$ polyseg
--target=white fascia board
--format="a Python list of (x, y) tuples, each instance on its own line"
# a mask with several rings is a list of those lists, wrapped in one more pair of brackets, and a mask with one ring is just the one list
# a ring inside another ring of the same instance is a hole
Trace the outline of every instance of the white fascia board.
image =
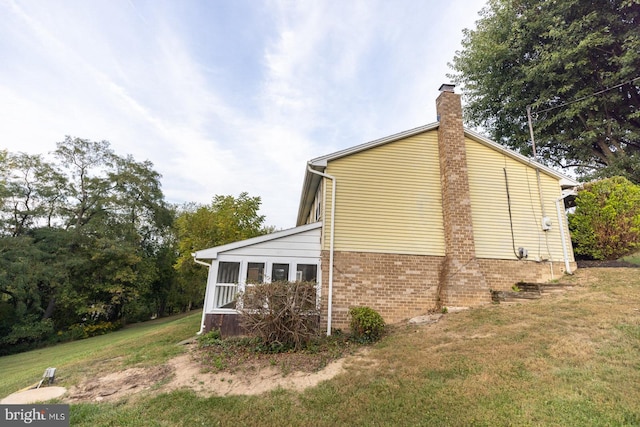
[[(315, 197), (316, 191), (322, 179), (318, 175), (310, 173), (306, 166), (305, 171), (301, 194), (299, 203), (298, 214), (296, 222), (298, 226), (302, 225), (306, 222), (306, 218), (309, 212), (311, 204), (312, 204)], [(320, 168), (311, 166), (308, 162), (306, 165), (320, 171), (324, 171), (324, 167)]]
[(194, 252), (194, 258), (197, 260), (213, 260), (217, 259), (219, 253), (220, 253), (273, 240), (301, 233), (322, 227), (322, 221), (301, 226), (279, 231), (272, 233), (248, 239), (227, 244)]

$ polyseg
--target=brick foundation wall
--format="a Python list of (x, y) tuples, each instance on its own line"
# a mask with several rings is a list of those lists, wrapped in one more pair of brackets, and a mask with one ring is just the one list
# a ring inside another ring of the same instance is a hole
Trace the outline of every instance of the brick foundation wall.
[(469, 260), (464, 264), (454, 257), (447, 256), (443, 264), (440, 284), (441, 288), (439, 292), (440, 298), (438, 308), (445, 307), (468, 307), (477, 306), (491, 302), (491, 295), (489, 282), (486, 277), (486, 273), (480, 266), (479, 262), (475, 257)]
[[(333, 310), (332, 328), (348, 329), (349, 322), (348, 311), (351, 306), (368, 306), (379, 312), (387, 323), (394, 323), (423, 314), (437, 305), (437, 295), (440, 271), (444, 257), (430, 256), (351, 252), (334, 252)], [(326, 331), (327, 317), (329, 262), (329, 251), (322, 251), (322, 258), (321, 325)]]
[[(333, 311), (332, 328), (348, 329), (349, 324), (348, 309), (353, 306), (368, 306), (379, 312), (387, 323), (396, 323), (425, 313), (440, 306), (477, 306), (490, 302), (490, 290), (509, 290), (519, 281), (542, 283), (552, 280), (550, 263), (520, 260), (475, 259), (472, 271), (450, 275), (448, 282), (456, 285), (440, 291), (442, 300), (441, 305), (438, 300), (439, 287), (447, 265), (444, 257), (430, 256), (351, 252), (334, 252)], [(326, 330), (327, 318), (329, 263), (329, 251), (322, 251), (322, 274), (320, 323), (322, 331)], [(554, 262), (553, 267), (553, 278), (558, 279), (564, 275), (564, 262)], [(480, 273), (483, 291), (472, 281), (476, 268)], [(576, 263), (571, 263), (572, 270), (576, 269)], [(470, 292), (464, 292), (467, 287), (473, 288)]]
[[(525, 260), (517, 260), (477, 259), (480, 268), (483, 272), (488, 286), (491, 290), (497, 290), (506, 291), (510, 290), (514, 284), (521, 282), (544, 283), (553, 279), (561, 279), (565, 272), (565, 267), (564, 262), (559, 261), (554, 263), (529, 261)], [(574, 272), (578, 265), (574, 262), (569, 264)], [(553, 276), (550, 272), (553, 267)]]

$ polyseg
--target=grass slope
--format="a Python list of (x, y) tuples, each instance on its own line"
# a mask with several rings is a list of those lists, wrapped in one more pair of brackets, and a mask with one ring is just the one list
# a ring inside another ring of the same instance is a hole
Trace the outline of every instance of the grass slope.
[(176, 316), (133, 325), (116, 332), (83, 340), (71, 342), (15, 355), (0, 357), (0, 398), (39, 381), (46, 367), (57, 367), (57, 381), (63, 385), (68, 386), (88, 377), (97, 376), (102, 372), (112, 371), (121, 368), (134, 365), (148, 366), (162, 363), (183, 351), (176, 343), (195, 334), (199, 329), (202, 312), (198, 311), (187, 315)]
[[(302, 393), (279, 390), (256, 397), (221, 397), (201, 398), (186, 390), (157, 395), (141, 396), (113, 404), (84, 404), (71, 406), (71, 425), (91, 426), (294, 425), (334, 426), (339, 425), (425, 426), (565, 425), (569, 426), (640, 425), (640, 276), (637, 269), (585, 269), (567, 280), (577, 285), (574, 290), (523, 304), (489, 306), (444, 316), (439, 323), (420, 327), (398, 326), (371, 350), (365, 358), (347, 367), (346, 373)], [(137, 350), (130, 354), (128, 348), (139, 344), (122, 339), (129, 363), (136, 363)], [(172, 347), (158, 328), (156, 338), (162, 338), (165, 347)], [(155, 364), (170, 355), (151, 357)], [(4, 360), (0, 358), (0, 371), (5, 372)], [(109, 357), (118, 352), (104, 348)], [(147, 345), (159, 352), (150, 339)], [(182, 338), (175, 332), (173, 343)], [(82, 366), (78, 358), (75, 366)]]

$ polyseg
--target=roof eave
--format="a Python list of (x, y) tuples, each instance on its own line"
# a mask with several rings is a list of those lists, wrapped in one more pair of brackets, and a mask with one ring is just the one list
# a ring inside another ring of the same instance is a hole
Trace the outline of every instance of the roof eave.
[(271, 233), (231, 243), (197, 251), (193, 255), (196, 260), (215, 260), (220, 253), (273, 240), (304, 232), (322, 227), (322, 222), (315, 222), (317, 223), (308, 224), (301, 226), (278, 231)]
[(310, 167), (321, 172), (323, 172), (326, 166), (312, 165), (310, 161), (306, 166), (302, 189), (300, 198), (298, 214), (296, 224), (296, 226), (300, 226), (304, 224), (309, 213), (315, 197), (316, 191), (321, 180), (321, 177), (308, 171), (309, 166)]

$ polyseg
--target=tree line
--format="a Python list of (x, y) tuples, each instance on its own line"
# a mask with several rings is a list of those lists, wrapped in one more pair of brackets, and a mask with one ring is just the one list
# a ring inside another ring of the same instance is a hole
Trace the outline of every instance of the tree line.
[(263, 234), (273, 230), (264, 226), (265, 217), (258, 213), (261, 200), (242, 192), (239, 196), (215, 196), (210, 204), (172, 205), (166, 201), (160, 183), (160, 175), (149, 161), (139, 162), (132, 157), (115, 154), (108, 142), (66, 137), (50, 155), (0, 152), (0, 354), (8, 354), (52, 342), (81, 338), (113, 330), (125, 324), (184, 311), (202, 305), (207, 269), (194, 264), (190, 256), (193, 251)]

